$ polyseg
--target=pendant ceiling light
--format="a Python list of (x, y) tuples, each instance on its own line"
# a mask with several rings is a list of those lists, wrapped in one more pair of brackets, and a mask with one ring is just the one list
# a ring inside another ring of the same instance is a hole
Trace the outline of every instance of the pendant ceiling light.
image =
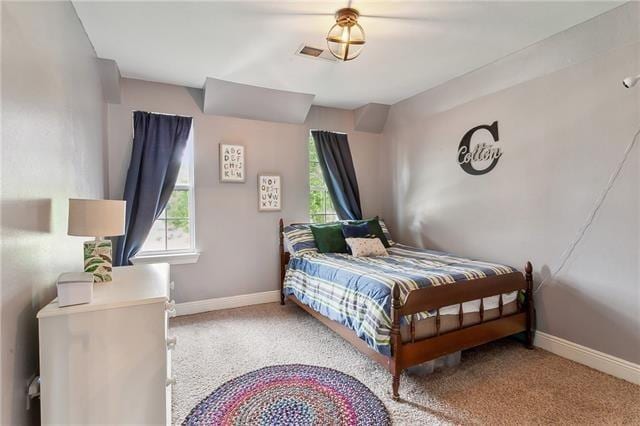
[(365, 34), (363, 29), (358, 23), (359, 13), (356, 9), (350, 8), (344, 8), (337, 11), (335, 15), (336, 22), (329, 31), (326, 38), (329, 50), (333, 56), (342, 61), (348, 61), (354, 59), (360, 54), (365, 43)]

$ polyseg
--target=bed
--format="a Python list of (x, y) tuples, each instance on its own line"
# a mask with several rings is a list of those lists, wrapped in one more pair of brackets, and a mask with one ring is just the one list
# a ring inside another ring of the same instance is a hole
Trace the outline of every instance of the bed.
[[(524, 331), (526, 347), (532, 348), (534, 314), (532, 287), (532, 264), (527, 262), (524, 274), (509, 266), (463, 258), (446, 253), (394, 243), (387, 249), (389, 256), (371, 257), (358, 257), (337, 253), (320, 253), (311, 249), (298, 252), (293, 256), (285, 248), (283, 219), (279, 223), (280, 247), (281, 303), (290, 300), (345, 338), (358, 349), (390, 371), (392, 378), (392, 397), (399, 399), (400, 374), (406, 369), (449, 354)], [(303, 228), (309, 224), (292, 224), (288, 229), (292, 226)]]

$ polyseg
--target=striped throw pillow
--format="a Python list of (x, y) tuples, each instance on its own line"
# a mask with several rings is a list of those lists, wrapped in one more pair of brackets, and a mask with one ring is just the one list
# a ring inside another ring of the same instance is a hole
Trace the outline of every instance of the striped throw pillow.
[(308, 225), (289, 225), (284, 228), (283, 234), (288, 243), (288, 248), (292, 256), (299, 256), (305, 254), (309, 254), (318, 253), (318, 251), (312, 231)]
[(379, 223), (382, 230), (390, 246), (394, 245), (395, 243), (392, 239), (387, 227), (382, 219), (379, 219)]

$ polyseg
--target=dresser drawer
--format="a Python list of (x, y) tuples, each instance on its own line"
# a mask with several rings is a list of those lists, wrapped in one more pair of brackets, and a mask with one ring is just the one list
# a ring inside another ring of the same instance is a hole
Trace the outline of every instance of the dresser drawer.
[[(170, 388), (166, 384), (170, 368), (170, 356), (167, 349), (167, 335), (168, 265), (141, 265), (127, 268), (114, 268), (114, 282), (105, 284), (96, 284), (94, 290), (94, 303), (66, 308), (46, 307), (39, 314), (41, 397), (42, 424), (164, 424), (170, 420)], [(153, 281), (140, 282), (146, 278)]]

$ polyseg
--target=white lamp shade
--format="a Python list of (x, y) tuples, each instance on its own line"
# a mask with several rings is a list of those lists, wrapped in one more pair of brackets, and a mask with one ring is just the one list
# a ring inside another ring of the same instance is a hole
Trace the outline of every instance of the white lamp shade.
[(69, 199), (68, 235), (78, 236), (97, 237), (116, 236), (124, 234), (125, 222), (125, 210), (126, 202), (121, 200), (102, 200), (80, 199)]

